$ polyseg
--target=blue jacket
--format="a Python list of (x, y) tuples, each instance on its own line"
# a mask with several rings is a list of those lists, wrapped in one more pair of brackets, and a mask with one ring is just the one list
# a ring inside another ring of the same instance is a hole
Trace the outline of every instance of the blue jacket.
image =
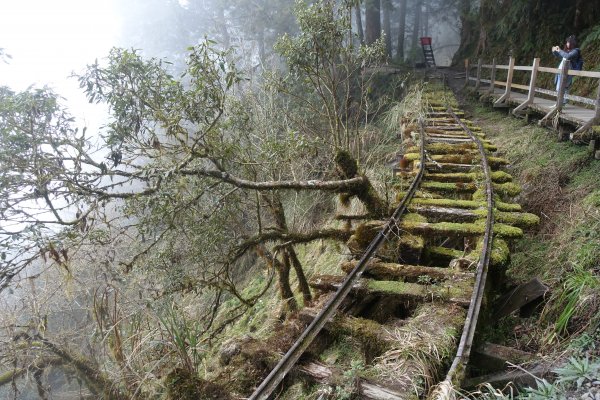
[(567, 52), (563, 50), (555, 51), (553, 51), (553, 55), (557, 57), (569, 60), (571, 63), (570, 65), (570, 69), (574, 69), (577, 61), (581, 56), (581, 52), (579, 48), (576, 48), (572, 50), (568, 52)]

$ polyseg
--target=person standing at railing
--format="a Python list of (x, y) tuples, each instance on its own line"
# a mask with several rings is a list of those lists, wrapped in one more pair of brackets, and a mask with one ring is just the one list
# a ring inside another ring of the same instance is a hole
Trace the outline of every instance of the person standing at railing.
[[(564, 50), (557, 46), (552, 46), (552, 53), (557, 57), (562, 58), (561, 62), (558, 67), (561, 70), (566, 60), (570, 62), (569, 68), (573, 70), (581, 70), (583, 65), (583, 60), (580, 49), (577, 46), (577, 41), (575, 35), (570, 35), (566, 40)], [(563, 100), (563, 105), (567, 103), (566, 96), (573, 80), (573, 76), (567, 76)], [(560, 88), (561, 80), (561, 75), (559, 74), (555, 76), (556, 90), (558, 92)]]

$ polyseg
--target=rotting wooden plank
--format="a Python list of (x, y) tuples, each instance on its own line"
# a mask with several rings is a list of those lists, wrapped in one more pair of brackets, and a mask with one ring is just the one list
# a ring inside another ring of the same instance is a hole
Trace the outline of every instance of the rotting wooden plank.
[(525, 363), (534, 359), (536, 355), (514, 348), (488, 342), (475, 349), (472, 359), (472, 365), (482, 371), (489, 372), (488, 373), (502, 371), (511, 365), (516, 365)]
[(511, 291), (500, 298), (497, 302), (497, 309), (494, 313), (496, 318), (501, 318), (510, 314), (515, 311), (545, 295), (548, 291), (549, 287), (543, 284), (541, 280), (537, 277), (526, 283), (519, 285)]
[[(369, 308), (369, 318), (356, 317), (340, 314), (325, 323), (323, 329), (338, 336), (341, 335), (347, 335), (352, 337), (363, 345), (369, 347), (369, 350), (378, 354), (388, 350), (394, 346), (394, 339), (381, 323), (377, 322), (377, 311), (373, 310), (374, 306)], [(311, 323), (318, 315), (318, 309), (310, 308), (303, 308), (298, 315), (298, 320), (307, 325)], [(379, 311), (379, 317), (389, 315), (390, 311), (398, 306), (399, 302), (382, 302), (382, 306)], [(355, 311), (359, 314), (364, 307), (359, 306)], [(363, 304), (369, 304), (366, 300)]]
[(495, 387), (504, 387), (509, 384), (513, 387), (521, 388), (522, 387), (535, 387), (537, 382), (536, 377), (541, 378), (547, 378), (552, 375), (551, 368), (549, 365), (539, 365), (533, 367), (529, 366), (524, 369), (515, 369), (511, 371), (507, 371), (480, 376), (468, 379), (461, 385), (466, 389), (471, 389), (483, 384), (488, 383)]
[[(334, 386), (336, 381), (339, 380), (338, 376), (343, 376), (343, 371), (337, 369), (333, 367), (317, 361), (311, 361), (300, 364), (296, 369), (303, 375), (316, 382), (321, 384)], [(363, 378), (358, 378), (356, 382), (357, 387), (362, 399), (373, 400), (404, 400), (405, 398), (401, 393)]]
[[(412, 233), (423, 235), (432, 235), (451, 237), (475, 237), (483, 234), (485, 230), (484, 224), (472, 223), (454, 223), (450, 222), (430, 223), (424, 222), (402, 221), (399, 225), (400, 229), (408, 231)], [(519, 228), (504, 224), (495, 224), (494, 230), (494, 234), (501, 238), (513, 239), (522, 237), (523, 231)]]
[[(470, 209), (449, 207), (433, 206), (426, 206), (410, 205), (409, 210), (427, 217), (430, 222), (441, 221), (464, 222), (472, 222), (485, 216), (485, 209)], [(495, 215), (495, 220), (501, 223), (505, 223), (516, 226), (520, 228), (527, 228), (535, 226), (539, 224), (539, 218), (535, 214), (519, 212), (506, 212), (498, 211)]]
[[(435, 172), (431, 172), (427, 171), (427, 179), (437, 182), (456, 183), (467, 183), (476, 181), (482, 179), (482, 174), (473, 172), (447, 172), (443, 173)], [(497, 171), (493, 173), (492, 179), (494, 183), (501, 184), (513, 181), (512, 180), (512, 176), (507, 173), (503, 171)]]
[[(391, 327), (387, 330), (397, 342), (396, 347), (385, 353), (377, 359), (380, 369), (394, 369), (398, 372), (373, 382), (359, 376), (357, 380), (358, 395), (361, 399), (382, 400), (408, 400), (424, 394), (428, 391), (427, 381), (423, 379), (423, 371), (433, 375), (440, 370), (456, 347), (455, 338), (464, 322), (465, 310), (461, 307), (430, 303), (426, 303), (419, 306), (412, 317), (407, 320), (405, 325), (401, 327)], [(321, 363), (315, 363), (311, 369), (317, 378), (325, 384), (338, 378), (343, 372)], [(435, 357), (423, 344), (424, 338), (435, 344), (443, 358)], [(417, 357), (405, 357), (406, 353), (420, 355)]]
[[(411, 204), (428, 206), (434, 206), (458, 208), (465, 208), (470, 209), (485, 208), (485, 203), (480, 201), (468, 200), (458, 200), (442, 198), (414, 198), (411, 202)], [(495, 205), (498, 210), (509, 212), (520, 212), (522, 209), (518, 203), (506, 203), (497, 201)]]
[[(378, 279), (383, 279), (387, 280), (396, 279), (406, 279), (413, 282), (417, 281), (422, 276), (427, 276), (435, 280), (446, 280), (456, 278), (474, 278), (474, 273), (454, 270), (451, 268), (431, 267), (419, 265), (412, 265), (393, 263), (377, 262), (373, 262), (367, 266), (365, 272)], [(341, 268), (345, 273), (351, 270), (356, 266), (356, 261), (349, 261), (341, 264)]]
[(438, 136), (434, 136), (428, 137), (428, 143), (450, 143), (448, 144), (457, 143), (467, 143), (471, 140), (467, 138), (453, 137), (447, 137), (440, 135)]
[[(392, 281), (376, 281), (364, 279), (360, 279), (353, 285), (351, 293), (362, 296), (368, 295), (383, 296), (387, 296), (401, 300), (418, 302), (431, 301), (442, 301), (459, 305), (463, 307), (468, 307), (472, 290), (473, 279), (469, 277), (454, 280), (451, 285), (423, 285), (415, 283)], [(318, 275), (312, 279), (310, 283), (311, 287), (323, 291), (336, 291), (344, 280), (344, 276), (330, 275)]]
[[(472, 223), (462, 223), (446, 222), (432, 223), (415, 220), (410, 220), (404, 219), (397, 224), (397, 229), (400, 231), (418, 235), (452, 237), (476, 237), (482, 235), (485, 230), (485, 225), (478, 222)], [(501, 238), (513, 239), (522, 237), (523, 233), (522, 229), (510, 225), (499, 223), (495, 223), (494, 234)], [(380, 221), (374, 220), (365, 224), (365, 228), (358, 227), (356, 231), (361, 236), (359, 246), (369, 239), (370, 235), (379, 228), (384, 226), (387, 221)]]
[(475, 170), (482, 169), (480, 165), (467, 164), (451, 163), (435, 162), (435, 163), (431, 162), (427, 162), (426, 165), (427, 171), (436, 171), (459, 172), (469, 172), (475, 169)]
[[(478, 165), (479, 161), (478, 157), (465, 154), (440, 154), (438, 155), (433, 155), (430, 157), (432, 161), (439, 163), (466, 164)], [(496, 157), (487, 157), (491, 168), (496, 168), (510, 164), (507, 159)], [(418, 154), (414, 153), (408, 153), (404, 155), (405, 159), (409, 161), (415, 161), (419, 160)]]
[[(329, 365), (316, 361), (309, 361), (300, 364), (296, 368), (297, 371), (306, 377), (320, 384), (335, 386), (344, 372)], [(363, 378), (358, 378), (356, 383), (359, 392), (363, 399), (376, 400), (405, 400), (401, 393), (372, 381), (367, 380)]]

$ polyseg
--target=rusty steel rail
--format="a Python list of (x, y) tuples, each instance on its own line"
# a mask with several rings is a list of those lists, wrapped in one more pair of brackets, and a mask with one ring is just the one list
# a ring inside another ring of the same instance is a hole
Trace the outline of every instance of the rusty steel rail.
[(475, 284), (457, 352), (444, 380), (439, 385), (433, 396), (437, 400), (446, 400), (452, 398), (453, 386), (459, 385), (464, 377), (464, 371), (469, 359), (485, 288), (492, 244), (494, 217), (493, 213), (494, 205), (493, 190), (491, 176), (491, 172), (483, 144), (479, 139), (457, 115), (448, 107), (448, 112), (477, 145), (481, 156), (481, 162), (485, 180), (487, 208), (486, 228), (484, 233), (482, 251), (477, 267)]
[(354, 269), (349, 273), (340, 287), (291, 347), (265, 379), (247, 400), (266, 400), (270, 397), (304, 352), (335, 313), (352, 288), (357, 279), (361, 277), (372, 257), (388, 237), (398, 222), (400, 218), (406, 211), (408, 204), (415, 194), (425, 172), (425, 135), (424, 122), (420, 119), (420, 151), (421, 161), (418, 172), (404, 197), (384, 227), (370, 244)]

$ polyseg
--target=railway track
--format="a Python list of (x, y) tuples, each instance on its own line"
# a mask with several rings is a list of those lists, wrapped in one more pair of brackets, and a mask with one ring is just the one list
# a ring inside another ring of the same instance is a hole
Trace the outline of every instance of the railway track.
[(308, 326), (251, 396), (251, 400), (285, 397), (285, 389), (293, 379), (285, 379), (292, 372), (320, 385), (320, 398), (335, 398), (348, 367), (341, 362), (322, 362), (315, 356), (341, 337), (350, 337), (361, 366), (352, 370), (354, 390), (364, 399), (413, 399), (426, 397), (438, 400), (450, 399), (465, 375), (481, 311), (486, 301), (488, 272), (501, 273), (509, 258), (508, 242), (522, 235), (522, 230), (537, 223), (537, 216), (521, 212), (519, 205), (509, 201), (520, 189), (502, 169), (508, 162), (492, 155), (496, 149), (478, 128), (466, 120), (449, 93), (431, 92), (426, 95), (426, 114), (404, 126), (402, 135), (406, 144), (411, 141), (397, 169), (398, 206), (387, 221), (374, 220), (360, 222), (347, 245), (353, 258), (342, 263), (340, 268), (347, 274), (316, 276), (310, 285), (323, 293), (321, 306), (303, 310), (300, 318), (309, 321)]

